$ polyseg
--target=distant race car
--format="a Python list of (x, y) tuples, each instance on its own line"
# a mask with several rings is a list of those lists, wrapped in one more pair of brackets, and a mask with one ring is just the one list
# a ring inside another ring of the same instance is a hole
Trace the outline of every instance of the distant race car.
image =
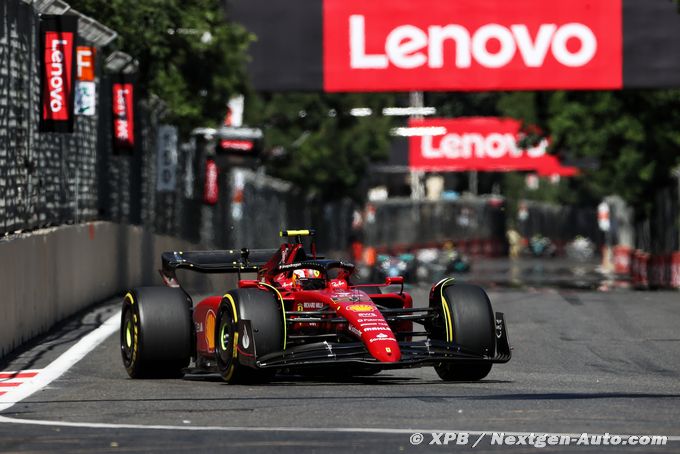
[(470, 271), (471, 265), (470, 258), (451, 248), (445, 249), (428, 248), (422, 249), (416, 252), (417, 274), (419, 281), (428, 281), (439, 280), (449, 274), (456, 273), (466, 273)]
[(383, 280), (389, 277), (403, 277), (406, 282), (415, 282), (417, 279), (417, 263), (413, 254), (407, 253), (403, 253), (398, 255), (378, 254), (372, 275), (374, 280)]
[[(228, 251), (166, 252), (162, 254), (162, 274), (166, 287), (141, 287), (128, 292), (124, 297), (120, 336), (123, 363), (130, 377), (137, 378), (216, 372), (227, 382), (247, 382), (267, 380), (279, 369), (294, 370), (305, 368), (368, 374), (387, 369), (433, 366), (443, 381), (482, 380), (490, 371), (493, 363), (506, 363), (511, 357), (503, 314), (493, 312), (488, 296), (482, 288), (443, 278), (431, 288), (428, 307), (413, 308), (411, 295), (403, 292), (403, 277), (388, 277), (383, 284), (357, 285), (352, 284), (353, 263), (317, 258), (313, 240), (310, 255), (303, 248), (302, 237), (313, 235), (314, 230), (288, 230), (280, 233), (289, 240), (277, 249)], [(222, 295), (208, 296), (195, 304), (177, 280), (177, 269), (187, 269), (203, 273), (239, 273), (238, 287)], [(241, 273), (257, 273), (257, 279), (241, 279)]]

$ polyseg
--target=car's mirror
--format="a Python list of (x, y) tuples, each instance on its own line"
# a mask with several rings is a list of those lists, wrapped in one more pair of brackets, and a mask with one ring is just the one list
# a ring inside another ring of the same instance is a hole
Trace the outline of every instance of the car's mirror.
[(404, 284), (404, 277), (402, 276), (395, 276), (393, 277), (386, 277), (385, 284), (388, 285), (401, 285), (400, 289), (399, 294), (403, 294)]
[(385, 284), (388, 285), (403, 285), (404, 283), (404, 278), (401, 276), (397, 276), (393, 277), (386, 277)]

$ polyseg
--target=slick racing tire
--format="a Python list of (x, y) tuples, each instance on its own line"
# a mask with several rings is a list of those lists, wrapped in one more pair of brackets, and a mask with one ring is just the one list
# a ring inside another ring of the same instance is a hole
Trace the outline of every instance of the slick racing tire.
[(124, 296), (121, 323), (120, 338), (121, 352), (124, 366), (130, 378), (159, 378), (180, 377), (183, 369), (189, 364), (192, 343), (190, 303), (186, 295), (180, 289), (164, 287), (142, 287), (129, 292)]
[[(437, 287), (433, 293), (430, 305), (440, 308), (443, 324), (432, 326), (432, 337), (439, 340), (449, 340), (463, 347), (467, 350), (478, 354), (493, 357), (495, 353), (495, 318), (488, 296), (482, 288), (474, 285), (457, 283), (448, 285), (444, 281), (443, 288)], [(492, 367), (492, 362), (472, 361), (468, 362), (460, 361), (438, 363), (434, 368), (440, 378), (446, 381), (479, 381), (488, 375)], [(447, 339), (446, 318), (450, 318), (451, 325)]]
[(254, 365), (256, 358), (244, 351), (249, 348), (256, 353), (257, 357), (282, 350), (285, 342), (285, 329), (281, 304), (278, 298), (273, 292), (253, 288), (249, 289), (239, 289), (228, 292), (223, 298), (219, 308), (216, 320), (215, 343), (215, 358), (222, 379), (229, 383), (251, 383), (266, 382), (273, 377), (275, 369), (260, 369), (243, 364), (249, 362)]

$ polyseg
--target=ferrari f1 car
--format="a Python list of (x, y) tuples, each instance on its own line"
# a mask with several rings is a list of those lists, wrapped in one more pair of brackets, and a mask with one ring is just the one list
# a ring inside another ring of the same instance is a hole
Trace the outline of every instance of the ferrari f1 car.
[[(313, 238), (309, 255), (303, 247), (302, 238), (313, 234), (313, 230), (287, 230), (280, 235), (289, 239), (277, 249), (263, 250), (180, 252), (163, 252), (161, 274), (166, 286), (137, 288), (124, 295), (120, 339), (123, 363), (130, 377), (179, 376), (185, 373), (219, 373), (226, 382), (262, 381), (272, 377), (277, 370), (296, 370), (307, 368), (369, 374), (388, 369), (432, 366), (444, 381), (466, 381), (483, 379), (495, 364), (507, 362), (511, 357), (503, 314), (493, 312), (488, 296), (482, 288), (445, 279), (431, 286), (428, 305), (414, 307), (412, 297), (404, 291), (403, 277), (388, 277), (382, 284), (354, 285), (351, 278), (355, 265), (343, 261), (324, 259), (316, 255)], [(178, 281), (176, 273), (180, 268), (205, 273), (238, 273), (238, 286), (225, 294), (205, 297), (196, 304)], [(256, 273), (256, 279), (245, 279), (243, 273)]]

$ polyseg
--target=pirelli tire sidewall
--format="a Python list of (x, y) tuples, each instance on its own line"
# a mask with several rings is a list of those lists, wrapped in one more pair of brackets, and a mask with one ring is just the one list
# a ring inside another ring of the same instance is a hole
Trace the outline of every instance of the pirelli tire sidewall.
[[(438, 309), (440, 316), (430, 327), (431, 338), (456, 343), (468, 351), (489, 357), (494, 357), (496, 348), (495, 325), (495, 316), (488, 295), (481, 287), (469, 284), (455, 282), (451, 280), (442, 283), (433, 288), (430, 297), (430, 306)], [(455, 381), (474, 381), (485, 377), (491, 369), (493, 363), (474, 361), (467, 362), (461, 361), (443, 362), (434, 367), (441, 379)]]
[[(260, 356), (280, 351), (285, 347), (285, 329), (282, 309), (280, 301), (273, 291), (257, 289), (236, 289), (227, 293), (222, 300), (217, 314), (215, 336), (215, 358), (222, 378), (228, 382), (257, 381), (267, 377), (271, 372), (250, 367), (242, 363), (255, 363)], [(245, 354), (252, 354), (253, 358), (244, 358)], [(242, 329), (250, 329), (246, 334)]]
[(190, 303), (186, 294), (179, 289), (164, 287), (143, 287), (132, 290), (124, 296), (121, 323), (120, 341), (123, 364), (131, 378), (140, 378), (166, 376), (177, 376), (181, 374), (181, 369), (189, 364), (192, 342), (192, 331)]
[(493, 357), (495, 353), (496, 340), (495, 333), (495, 318), (489, 297), (483, 288), (475, 285), (460, 283), (445, 286), (443, 290), (444, 297), (450, 310), (453, 333), (453, 341), (477, 353)]

